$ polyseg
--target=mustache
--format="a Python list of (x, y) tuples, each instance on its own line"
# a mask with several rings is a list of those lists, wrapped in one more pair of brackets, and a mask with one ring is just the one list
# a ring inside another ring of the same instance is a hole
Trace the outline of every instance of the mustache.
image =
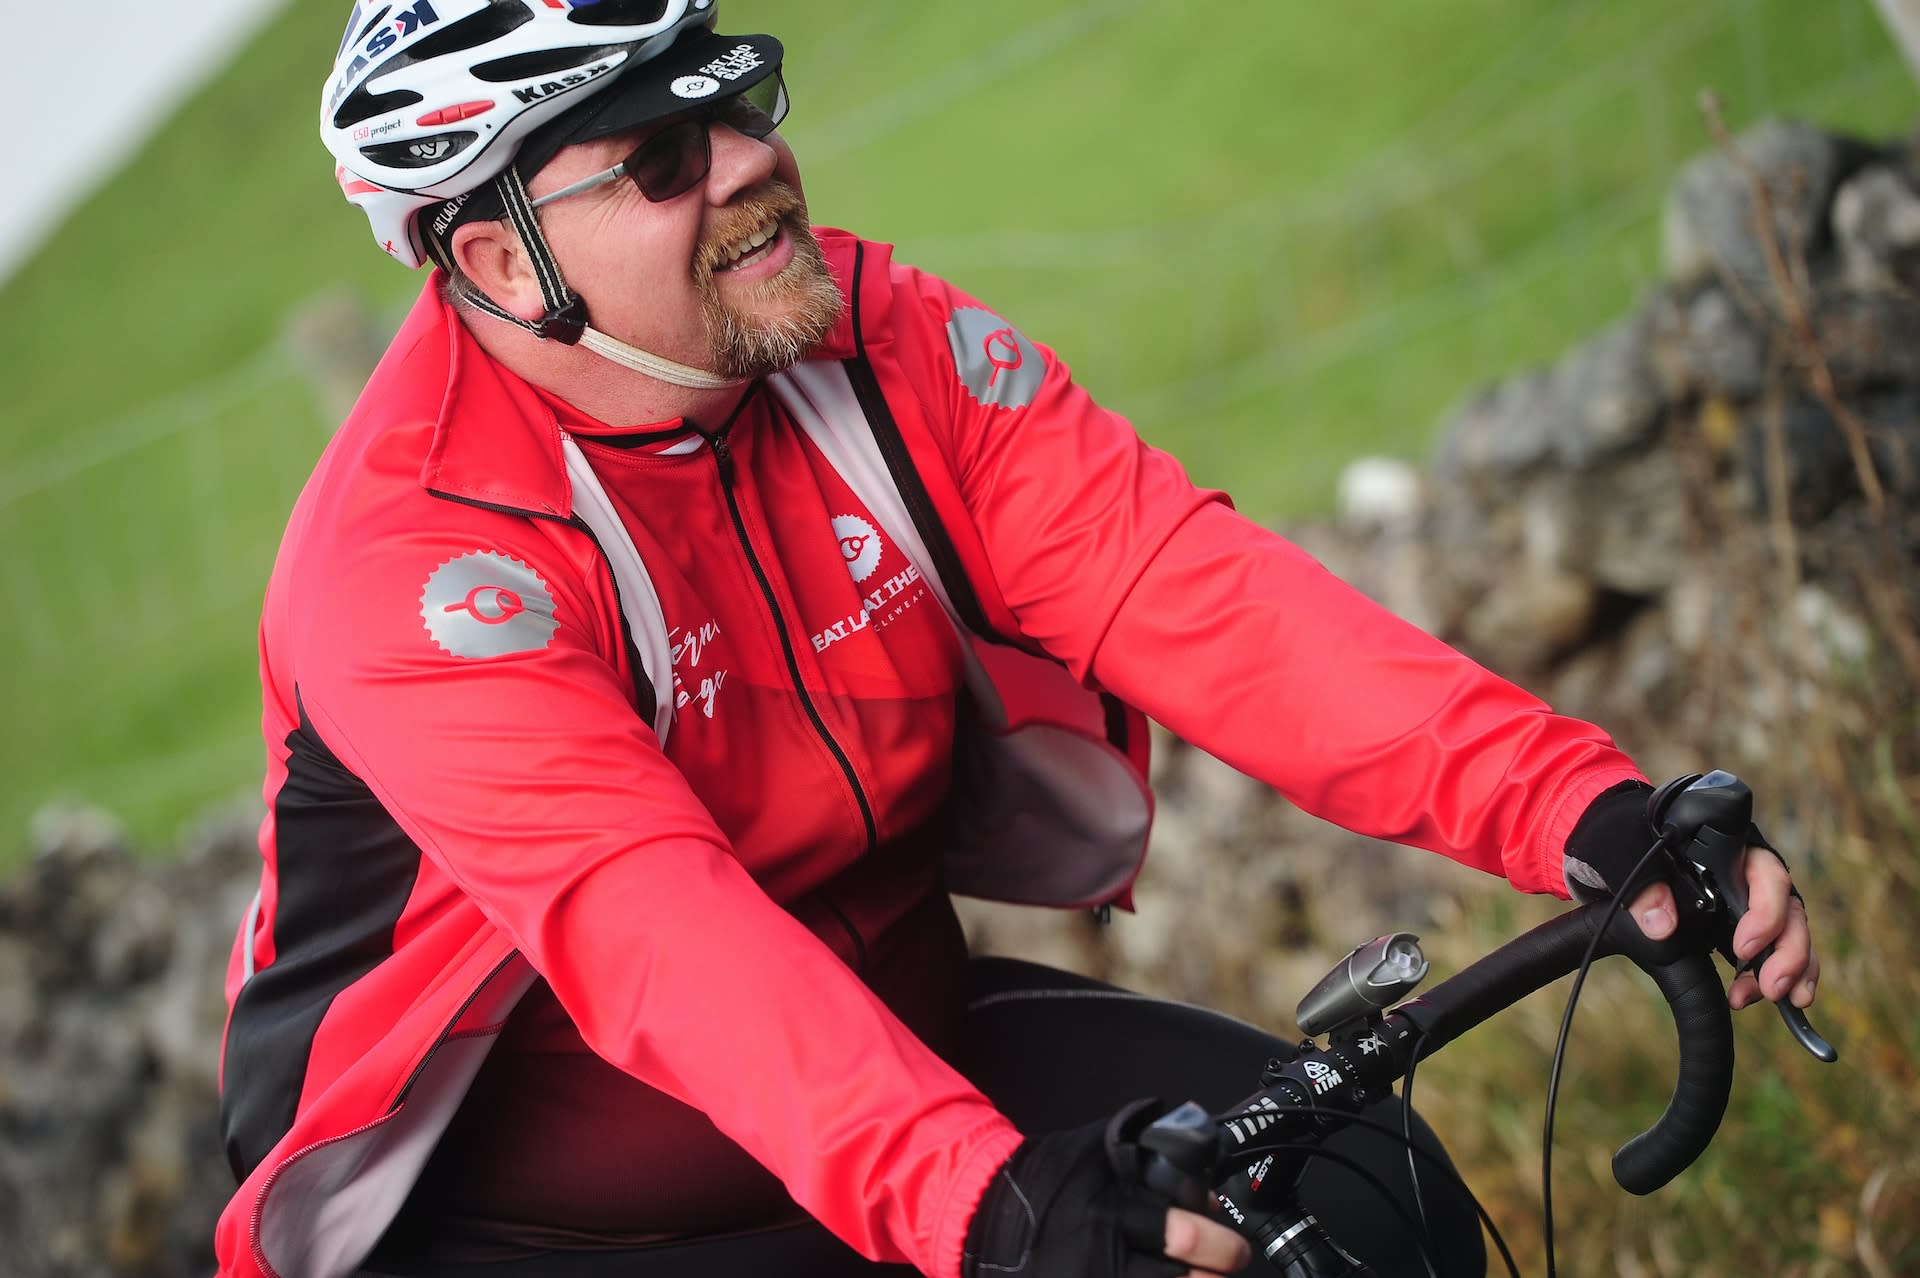
[(705, 279), (720, 262), (728, 248), (772, 220), (802, 230), (810, 225), (804, 200), (792, 187), (775, 179), (770, 179), (740, 196), (719, 212), (698, 246), (695, 257), (698, 277)]

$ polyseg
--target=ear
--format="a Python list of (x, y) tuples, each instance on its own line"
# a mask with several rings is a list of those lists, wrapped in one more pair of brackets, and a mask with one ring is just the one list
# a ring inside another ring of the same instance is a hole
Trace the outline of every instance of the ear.
[(521, 238), (507, 221), (475, 220), (456, 229), (450, 246), (453, 260), (472, 283), (510, 314), (536, 323), (546, 312), (536, 273)]

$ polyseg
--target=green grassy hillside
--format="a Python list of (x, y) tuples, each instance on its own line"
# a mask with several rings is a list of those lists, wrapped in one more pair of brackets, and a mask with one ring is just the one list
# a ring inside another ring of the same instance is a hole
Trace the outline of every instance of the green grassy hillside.
[[(1363, 450), (1420, 454), (1438, 417), (1476, 383), (1544, 359), (1619, 315), (1656, 274), (1658, 199), (1675, 168), (1704, 144), (1693, 101), (1703, 85), (1722, 91), (1736, 125), (1778, 111), (1881, 136), (1906, 130), (1916, 95), (1867, 0), (1563, 0), (1343, 6), (1234, 2), (1204, 8), (1120, 0), (919, 5), (890, 0), (727, 0), (726, 26), (782, 34), (797, 105), (787, 131), (801, 155), (817, 219), (899, 243), (903, 257), (946, 274), (1061, 351), (1095, 392), (1263, 518), (1323, 510), (1340, 463)], [(343, 294), (391, 317), (421, 283), (375, 250), (359, 215), (342, 203), (314, 129), (315, 97), (346, 6), (301, 0), (131, 158), (0, 291), (0, 347), (9, 429), (0, 433), (0, 541), (13, 623), (0, 629), (0, 673), (10, 724), (0, 748), (0, 831), (19, 831), (32, 809), (57, 794), (103, 802), (154, 843), (208, 802), (257, 785), (252, 637), (258, 600), (283, 515), (336, 412), (283, 340), (289, 309), (321, 293)]]

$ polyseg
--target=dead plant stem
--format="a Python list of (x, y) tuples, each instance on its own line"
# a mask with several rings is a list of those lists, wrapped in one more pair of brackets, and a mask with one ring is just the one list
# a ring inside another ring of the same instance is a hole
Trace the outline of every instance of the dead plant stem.
[(1701, 109), (1714, 140), (1735, 167), (1747, 178), (1752, 195), (1754, 230), (1799, 354), (1805, 363), (1811, 388), (1841, 426), (1868, 508), (1877, 520), (1883, 516), (1887, 499), (1869, 448), (1865, 425), (1840, 398), (1832, 372), (1807, 310), (1805, 281), (1789, 265), (1774, 234), (1775, 213), (1770, 186), (1736, 146), (1728, 132), (1718, 96), (1710, 92), (1701, 94)]

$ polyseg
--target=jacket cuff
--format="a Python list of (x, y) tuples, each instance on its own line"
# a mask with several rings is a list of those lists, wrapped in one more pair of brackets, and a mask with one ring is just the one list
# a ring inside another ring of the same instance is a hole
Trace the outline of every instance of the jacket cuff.
[(1533, 884), (1515, 882), (1522, 890), (1548, 892), (1564, 900), (1572, 898), (1565, 874), (1565, 858), (1575, 827), (1600, 795), (1625, 783), (1649, 784), (1644, 776), (1630, 767), (1610, 767), (1582, 775), (1567, 786), (1555, 802), (1538, 836), (1531, 858), (1534, 874)]
[(934, 1238), (935, 1278), (961, 1278), (963, 1253), (973, 1215), (993, 1178), (1022, 1142), (1023, 1138), (1010, 1124), (994, 1133), (973, 1150), (955, 1174), (948, 1205)]

